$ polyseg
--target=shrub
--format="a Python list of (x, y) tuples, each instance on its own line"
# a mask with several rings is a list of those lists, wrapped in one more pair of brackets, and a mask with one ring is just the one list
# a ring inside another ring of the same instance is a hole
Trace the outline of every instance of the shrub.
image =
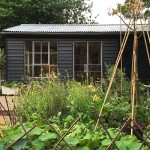
[(42, 80), (44, 81), (33, 81), (28, 84), (25, 91), (24, 89), (22, 92), (22, 95), (18, 97), (17, 102), (17, 109), (20, 115), (21, 115), (25, 118), (23, 119), (30, 119), (34, 113), (35, 117), (36, 116), (42, 115), (47, 118), (52, 117), (50, 116), (57, 115), (59, 111), (60, 112), (65, 113), (67, 108), (66, 99), (67, 92), (66, 87), (64, 83), (59, 81), (59, 80), (46, 81)]
[(0, 68), (3, 68), (5, 65), (5, 61), (6, 57), (5, 52), (3, 49), (0, 49)]

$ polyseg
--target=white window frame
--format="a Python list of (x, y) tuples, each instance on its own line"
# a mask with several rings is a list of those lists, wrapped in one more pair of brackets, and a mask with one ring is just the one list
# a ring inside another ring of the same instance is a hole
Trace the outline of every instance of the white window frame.
[[(58, 43), (56, 40), (57, 48), (57, 52), (50, 52), (50, 45), (52, 41), (53, 40), (49, 41), (45, 40), (44, 41), (40, 41), (34, 40), (36, 41), (29, 41), (32, 42), (32, 52), (29, 52), (29, 54), (32, 54), (32, 64), (28, 64), (30, 65), (28, 66), (32, 68), (32, 73), (31, 77), (34, 78), (40, 78), (42, 77), (38, 77), (34, 76), (34, 66), (38, 66), (43, 67), (41, 66), (48, 65), (49, 67), (49, 74), (48, 72), (49, 76), (51, 71), (50, 68), (52, 66), (53, 66), (57, 67), (57, 71), (58, 73)], [(40, 57), (40, 62), (39, 64), (35, 63), (35, 59), (33, 58), (35, 58), (35, 54), (43, 54), (45, 54), (43, 53), (48, 54), (48, 63), (44, 64), (42, 62), (42, 55)], [(52, 54), (56, 54), (57, 56), (57, 64), (50, 64), (50, 55)], [(43, 43), (46, 42), (48, 43), (48, 52), (46, 52), (42, 53), (42, 43)], [(40, 52), (35, 52), (35, 44), (36, 42), (40, 43)], [(25, 64), (26, 67), (28, 67), (27, 61)], [(26, 48), (25, 51), (25, 56), (27, 52), (26, 53)], [(26, 60), (26, 57), (25, 58)]]
[(103, 42), (101, 41), (74, 41), (73, 44), (73, 80), (75, 80), (75, 43), (84, 42), (87, 44), (87, 69), (89, 73), (89, 64), (90, 66), (89, 61), (89, 43), (91, 42), (95, 43), (93, 42), (97, 42), (101, 43), (101, 46), (100, 51), (101, 57), (100, 64), (97, 65), (101, 65), (100, 73), (101, 71), (101, 77), (100, 81), (102, 84), (103, 72)]

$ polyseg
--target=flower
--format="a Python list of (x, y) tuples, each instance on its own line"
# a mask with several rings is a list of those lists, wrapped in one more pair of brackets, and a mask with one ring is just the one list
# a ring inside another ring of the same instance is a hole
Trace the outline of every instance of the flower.
[(93, 101), (98, 101), (99, 100), (99, 96), (98, 95), (94, 95), (93, 97)]
[(91, 90), (93, 89), (93, 85), (89, 84), (91, 85), (88, 85), (88, 89)]
[(94, 89), (93, 87), (91, 91), (93, 92), (91, 93), (93, 93), (97, 92), (96, 91), (95, 87)]
[(54, 74), (56, 73), (52, 71), (49, 77), (51, 78), (49, 79), (53, 79), (52, 80), (57, 78), (56, 74)]

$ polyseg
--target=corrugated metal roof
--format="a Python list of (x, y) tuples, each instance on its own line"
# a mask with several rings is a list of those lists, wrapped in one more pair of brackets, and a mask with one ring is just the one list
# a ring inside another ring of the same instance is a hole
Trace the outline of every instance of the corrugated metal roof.
[[(49, 33), (111, 33), (120, 32), (120, 26), (119, 24), (115, 25), (110, 24), (112, 25), (106, 24), (107, 25), (95, 24), (22, 24), (17, 26), (9, 28), (3, 30), (4, 33), (14, 32), (15, 33)], [(124, 33), (127, 29), (127, 27), (126, 25), (122, 25), (122, 30)], [(138, 31), (142, 31), (141, 25), (138, 25)], [(148, 26), (144, 26), (145, 31), (147, 27)]]

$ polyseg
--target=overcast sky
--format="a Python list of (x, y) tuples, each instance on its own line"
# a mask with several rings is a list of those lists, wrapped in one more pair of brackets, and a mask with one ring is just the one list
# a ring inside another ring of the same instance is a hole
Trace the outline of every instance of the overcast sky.
[(117, 3), (122, 4), (123, 4), (125, 0), (87, 0), (85, 1), (93, 2), (93, 16), (96, 16), (98, 13), (99, 15), (96, 20), (96, 22), (98, 22), (100, 24), (118, 24), (120, 23), (120, 19), (116, 16), (109, 16), (108, 13), (108, 9), (111, 8), (115, 8), (117, 4)]

